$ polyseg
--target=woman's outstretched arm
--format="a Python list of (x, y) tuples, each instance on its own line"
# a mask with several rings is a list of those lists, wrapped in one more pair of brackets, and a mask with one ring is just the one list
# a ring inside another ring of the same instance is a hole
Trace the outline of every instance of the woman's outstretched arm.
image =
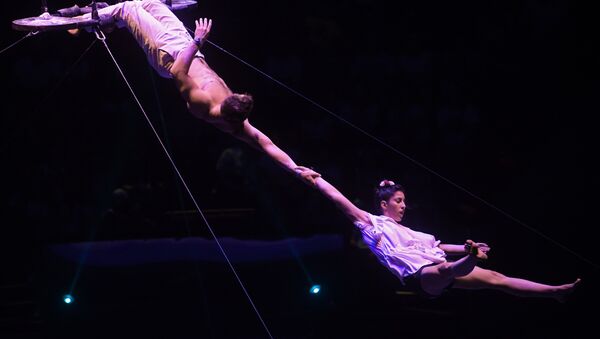
[[(358, 221), (367, 224), (371, 224), (368, 213), (358, 208), (337, 189), (319, 175), (315, 177), (314, 183), (314, 187), (319, 190), (322, 194), (330, 200), (354, 223)], [(311, 170), (304, 167), (297, 167), (296, 170), (300, 173), (306, 173)]]

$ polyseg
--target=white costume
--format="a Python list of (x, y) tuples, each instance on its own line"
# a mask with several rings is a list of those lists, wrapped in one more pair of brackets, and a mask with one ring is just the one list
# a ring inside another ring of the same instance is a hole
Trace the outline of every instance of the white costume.
[(354, 223), (360, 229), (365, 242), (381, 263), (385, 266), (404, 283), (404, 278), (416, 273), (421, 267), (425, 265), (441, 263), (446, 261), (445, 252), (437, 246), (441, 243), (433, 237), (435, 236), (413, 230), (398, 223), (391, 218), (383, 216), (368, 215), (372, 225), (359, 222)]

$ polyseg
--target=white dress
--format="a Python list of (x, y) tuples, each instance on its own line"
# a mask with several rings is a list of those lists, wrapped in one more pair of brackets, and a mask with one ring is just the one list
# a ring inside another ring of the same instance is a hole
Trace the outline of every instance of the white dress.
[(404, 283), (404, 278), (417, 272), (422, 266), (434, 263), (441, 263), (446, 261), (446, 256), (444, 251), (438, 247), (440, 241), (435, 239), (433, 235), (415, 231), (398, 223), (391, 218), (383, 216), (368, 215), (372, 225), (359, 222), (354, 223), (360, 229), (365, 242), (381, 263), (385, 266)]

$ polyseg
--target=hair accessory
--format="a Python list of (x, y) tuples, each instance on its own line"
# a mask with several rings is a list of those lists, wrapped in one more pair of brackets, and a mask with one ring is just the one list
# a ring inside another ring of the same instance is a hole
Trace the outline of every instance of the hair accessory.
[(389, 180), (382, 180), (379, 185), (380, 187), (391, 186), (395, 185), (395, 183), (393, 181)]

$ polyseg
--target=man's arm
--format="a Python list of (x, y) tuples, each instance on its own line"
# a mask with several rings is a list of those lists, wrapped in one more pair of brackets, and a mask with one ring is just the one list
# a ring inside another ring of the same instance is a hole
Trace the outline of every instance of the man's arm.
[(187, 78), (191, 79), (188, 74), (191, 64), (195, 56), (199, 49), (198, 45), (194, 42), (190, 42), (190, 44), (179, 53), (176, 60), (171, 68), (171, 73), (176, 80), (181, 80), (183, 83)]
[(307, 184), (311, 186), (315, 185), (315, 178), (321, 175), (320, 174), (304, 167), (297, 166), (290, 156), (273, 143), (272, 140), (259, 130), (250, 124), (248, 120), (245, 120), (241, 129), (231, 132), (232, 135), (248, 144), (254, 148), (265, 153), (279, 165), (288, 171), (296, 175)]
[[(192, 96), (198, 97), (203, 94), (197, 90), (198, 88), (196, 82), (188, 75), (189, 69), (194, 58), (208, 34), (212, 25), (212, 20), (200, 19), (195, 21), (196, 27), (194, 37), (194, 41), (192, 42), (178, 54), (177, 58), (173, 64), (170, 71), (182, 96), (186, 102), (190, 102)], [(195, 94), (192, 92), (198, 92)], [(207, 101), (208, 99), (203, 100)]]
[(248, 120), (244, 120), (242, 130), (232, 133), (235, 137), (247, 143), (253, 147), (264, 152), (281, 166), (290, 172), (294, 172), (297, 167), (296, 163), (282, 150), (272, 142), (272, 140), (263, 133), (249, 123)]
[(190, 67), (195, 55), (201, 47), (204, 41), (210, 32), (212, 24), (212, 20), (202, 18), (195, 21), (196, 27), (194, 35), (194, 41), (192, 42), (184, 49), (179, 53), (171, 69), (171, 72), (175, 77), (184, 75), (187, 76)]

